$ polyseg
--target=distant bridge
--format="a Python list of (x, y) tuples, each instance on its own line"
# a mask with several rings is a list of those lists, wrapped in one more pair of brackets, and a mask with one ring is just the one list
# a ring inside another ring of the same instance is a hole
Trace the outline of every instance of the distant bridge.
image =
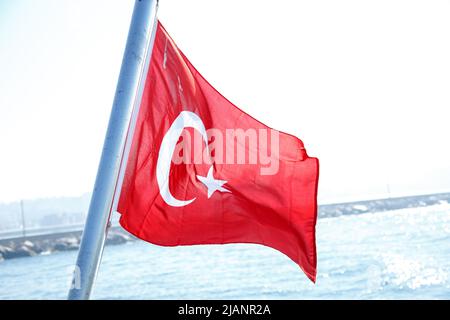
[[(48, 239), (57, 238), (64, 236), (77, 235), (81, 234), (84, 227), (84, 223), (77, 223), (79, 224), (65, 225), (60, 225), (45, 227), (26, 228), (25, 231), (21, 228), (4, 231), (0, 231), (0, 244), (10, 242), (8, 241), (27, 240), (31, 240), (44, 237)], [(120, 226), (117, 221), (113, 221), (112, 224), (113, 228), (116, 228)]]

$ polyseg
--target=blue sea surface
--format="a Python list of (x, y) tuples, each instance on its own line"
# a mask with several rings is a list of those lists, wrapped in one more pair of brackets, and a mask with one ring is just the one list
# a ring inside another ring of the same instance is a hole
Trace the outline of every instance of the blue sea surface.
[[(318, 272), (317, 283), (313, 284), (290, 259), (273, 249), (257, 245), (242, 244), (206, 246), (174, 247), (161, 247), (140, 241), (131, 242), (127, 244), (106, 247), (93, 295), (93, 299), (450, 299), (450, 204), (444, 203), (436, 206), (319, 219), (317, 226)], [(0, 299), (65, 299), (70, 283), (70, 279), (77, 252), (73, 251), (0, 261)]]

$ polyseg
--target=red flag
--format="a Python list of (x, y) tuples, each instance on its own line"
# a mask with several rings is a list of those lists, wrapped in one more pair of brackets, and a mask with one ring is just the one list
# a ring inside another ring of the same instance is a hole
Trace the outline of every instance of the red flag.
[(297, 263), (311, 280), (315, 282), (316, 266), (315, 226), (317, 217), (318, 160), (308, 156), (301, 140), (291, 135), (271, 129), (253, 118), (235, 106), (214, 89), (197, 71), (178, 48), (162, 26), (158, 23), (151, 61), (130, 151), (118, 206), (121, 216), (120, 223), (126, 230), (142, 239), (158, 245), (169, 246), (203, 244), (256, 243), (277, 249)]

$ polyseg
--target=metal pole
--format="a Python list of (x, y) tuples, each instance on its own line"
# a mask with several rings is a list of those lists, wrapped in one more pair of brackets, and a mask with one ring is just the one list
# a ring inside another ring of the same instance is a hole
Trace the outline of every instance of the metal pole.
[(136, 0), (117, 86), (107, 131), (87, 218), (83, 233), (71, 287), (69, 292), (68, 299), (73, 300), (89, 299), (100, 263), (109, 222), (113, 201), (113, 197), (116, 186), (124, 150), (127, 133), (129, 129), (131, 116), (134, 109), (139, 107), (142, 89), (144, 84), (156, 29), (157, 0)]

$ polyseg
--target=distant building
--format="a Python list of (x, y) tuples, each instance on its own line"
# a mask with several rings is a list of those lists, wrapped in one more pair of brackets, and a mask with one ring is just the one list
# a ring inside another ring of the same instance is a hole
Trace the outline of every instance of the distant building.
[(65, 212), (61, 213), (44, 215), (40, 220), (38, 224), (42, 227), (52, 226), (65, 225), (70, 225), (83, 223), (85, 219), (85, 216), (83, 212)]

